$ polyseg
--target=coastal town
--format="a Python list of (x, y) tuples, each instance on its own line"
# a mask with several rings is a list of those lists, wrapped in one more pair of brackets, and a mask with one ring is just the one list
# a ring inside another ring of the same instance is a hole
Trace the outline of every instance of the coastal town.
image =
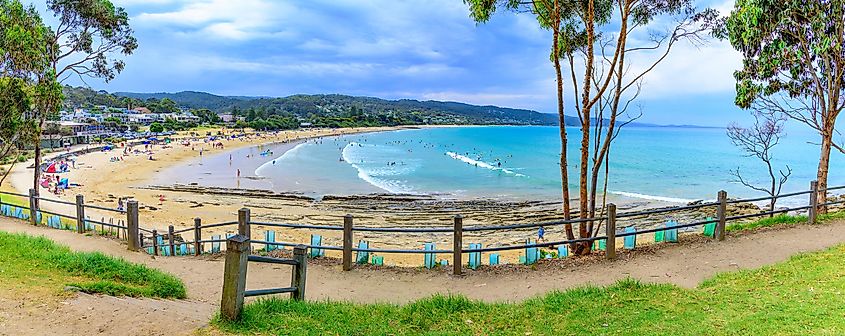
[(0, 0), (0, 335), (841, 335), (845, 328), (845, 140), (840, 118), (845, 104), (845, 1), (670, 0), (555, 0), (305, 1), (283, 0)]

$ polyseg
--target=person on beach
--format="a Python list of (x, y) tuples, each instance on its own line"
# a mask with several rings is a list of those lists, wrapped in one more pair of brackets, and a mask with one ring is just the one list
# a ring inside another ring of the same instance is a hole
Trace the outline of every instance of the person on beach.
[(545, 237), (544, 239), (545, 231), (545, 230), (543, 226), (540, 226), (538, 230), (538, 237), (537, 241), (540, 242), (540, 241), (545, 242)]
[(124, 207), (123, 198), (120, 198), (118, 199), (117, 210), (122, 211), (124, 210)]
[(241, 173), (240, 169), (237, 169), (237, 178), (240, 178)]

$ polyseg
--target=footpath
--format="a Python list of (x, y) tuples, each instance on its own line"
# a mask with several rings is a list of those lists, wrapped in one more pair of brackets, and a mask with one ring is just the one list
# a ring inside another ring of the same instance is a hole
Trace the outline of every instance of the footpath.
[[(730, 236), (723, 242), (701, 240), (621, 254), (619, 260), (611, 262), (604, 261), (542, 265), (535, 267), (506, 267), (495, 270), (468, 271), (462, 277), (453, 277), (446, 271), (427, 271), (411, 269), (357, 269), (344, 273), (339, 266), (328, 266), (317, 263), (308, 264), (307, 300), (351, 301), (363, 303), (386, 302), (399, 304), (441, 293), (460, 294), (476, 300), (503, 302), (521, 300), (551, 291), (586, 285), (606, 285), (625, 278), (632, 278), (651, 283), (668, 283), (691, 288), (717, 273), (759, 267), (784, 261), (794, 254), (825, 249), (845, 242), (845, 220), (812, 226), (805, 225)], [(3, 217), (0, 221), (0, 231), (24, 233), (48, 238), (77, 251), (97, 251), (169, 272), (182, 279), (188, 289), (188, 300), (165, 300), (122, 298), (82, 294), (46, 297), (0, 292), (0, 335), (93, 334), (169, 335), (188, 334), (206, 325), (218, 309), (222, 286), (223, 259), (206, 257), (152, 257), (143, 253), (130, 252), (119, 242), (105, 238), (29, 225), (25, 222)], [(290, 278), (290, 267), (251, 263), (247, 279), (247, 288), (253, 289), (286, 285)]]

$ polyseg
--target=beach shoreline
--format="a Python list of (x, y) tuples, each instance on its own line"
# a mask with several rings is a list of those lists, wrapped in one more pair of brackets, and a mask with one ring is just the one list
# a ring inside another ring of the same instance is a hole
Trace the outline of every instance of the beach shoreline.
[[(297, 143), (320, 137), (337, 136), (366, 132), (397, 131), (408, 127), (294, 131), (252, 134), (249, 138), (226, 141), (223, 149), (211, 148), (211, 143), (192, 141), (190, 146), (180, 146), (178, 139), (169, 149), (156, 145), (155, 160), (147, 160), (147, 154), (130, 154), (118, 162), (110, 162), (111, 158), (120, 154), (113, 152), (97, 152), (79, 155), (76, 169), (62, 176), (81, 185), (62, 195), (43, 194), (47, 197), (72, 201), (75, 194), (84, 194), (87, 202), (115, 209), (119, 198), (134, 198), (140, 202), (140, 223), (146, 229), (165, 233), (171, 224), (176, 230), (193, 226), (193, 218), (200, 218), (205, 225), (236, 220), (238, 208), (250, 208), (252, 220), (261, 222), (342, 226), (344, 216), (352, 214), (356, 226), (389, 227), (423, 227), (450, 226), (455, 215), (463, 215), (465, 225), (493, 225), (558, 221), (563, 218), (559, 200), (501, 200), (486, 198), (452, 199), (426, 195), (409, 195), (378, 193), (366, 195), (333, 195), (317, 199), (294, 193), (287, 194), (245, 187), (230, 188), (217, 186), (203, 186), (198, 183), (158, 185), (154, 183), (156, 175), (165, 174), (167, 170), (197, 159), (199, 150), (204, 151), (203, 157), (222, 156), (241, 150), (253, 150), (284, 142), (293, 148)], [(355, 239), (371, 241), (371, 247), (389, 249), (422, 248), (423, 243), (432, 242), (439, 246), (450, 246), (451, 235), (435, 234), (388, 235), (365, 232), (356, 234)], [(524, 243), (526, 239), (536, 238), (536, 228), (465, 235), (467, 241), (478, 242), (486, 246), (506, 246)], [(342, 238), (336, 231), (284, 230), (275, 232), (277, 241), (308, 243), (310, 234), (322, 234), (324, 245), (339, 246)], [(8, 179), (17, 192), (31, 188), (32, 171), (24, 164), (16, 167)], [(421, 263), (419, 255), (391, 255), (385, 263), (410, 267)], [(620, 212), (660, 206), (652, 202), (631, 202), (626, 204), (617, 204)], [(108, 212), (93, 212), (86, 215), (101, 221), (119, 221), (124, 218)], [(237, 232), (235, 225), (202, 231), (205, 237)], [(562, 226), (546, 228), (546, 240), (564, 240)], [(646, 229), (661, 224), (663, 219), (644, 218), (635, 224)], [(503, 261), (517, 262), (519, 251), (502, 252)], [(74, 214), (72, 207), (50, 204), (51, 210)], [(264, 230), (274, 229), (257, 226), (252, 229), (256, 239), (262, 238)], [(692, 212), (687, 217), (700, 219), (711, 214)]]

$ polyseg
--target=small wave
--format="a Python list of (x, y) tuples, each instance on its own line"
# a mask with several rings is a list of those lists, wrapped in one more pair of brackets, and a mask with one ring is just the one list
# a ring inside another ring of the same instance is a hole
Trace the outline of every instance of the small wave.
[(697, 200), (670, 197), (649, 195), (630, 192), (618, 191), (608, 191), (608, 193), (629, 197), (636, 198), (652, 200), (667, 202), (676, 203), (689, 203)]
[(291, 156), (301, 150), (301, 148), (307, 144), (307, 142), (303, 142), (286, 151), (283, 154), (276, 158), (269, 160), (257, 168), (254, 172), (255, 175), (261, 176), (263, 171), (269, 167), (272, 166), (274, 161), (280, 161), (285, 159), (286, 157)]
[(505, 173), (520, 177), (526, 177), (526, 175), (519, 173), (515, 172), (512, 170), (505, 168), (498, 167), (488, 163), (481, 161), (475, 160), (465, 156), (458, 154), (454, 152), (449, 151), (445, 154), (455, 159), (461, 161), (474, 166), (491, 170), (497, 171), (501, 171)]
[(341, 153), (343, 160), (357, 170), (359, 178), (376, 187), (391, 193), (408, 193), (410, 192), (409, 188), (403, 186), (391, 181), (377, 178), (368, 173), (364, 168), (359, 165), (354, 163), (354, 159), (350, 158), (350, 149), (360, 145), (355, 142), (351, 142), (343, 148)]

